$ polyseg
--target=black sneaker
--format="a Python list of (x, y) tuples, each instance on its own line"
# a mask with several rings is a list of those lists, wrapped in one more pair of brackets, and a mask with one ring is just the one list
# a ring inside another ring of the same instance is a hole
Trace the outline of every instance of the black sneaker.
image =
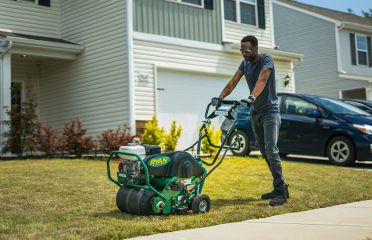
[[(266, 193), (261, 195), (261, 199), (264, 200), (272, 199), (277, 195), (281, 195), (281, 194), (280, 190), (275, 190), (275, 188), (272, 192)], [(288, 184), (285, 184), (285, 188), (284, 189), (286, 194), (286, 198), (289, 198)]]
[(286, 201), (287, 203), (287, 194), (285, 190), (280, 190), (280, 195), (275, 195), (274, 197), (269, 203), (270, 206), (276, 206), (284, 204)]

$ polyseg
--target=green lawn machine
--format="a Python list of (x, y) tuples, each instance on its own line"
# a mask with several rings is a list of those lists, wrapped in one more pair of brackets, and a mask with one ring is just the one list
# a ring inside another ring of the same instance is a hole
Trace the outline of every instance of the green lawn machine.
[[(117, 207), (123, 212), (136, 215), (165, 214), (169, 214), (177, 212), (186, 212), (191, 209), (195, 214), (208, 212), (211, 205), (210, 198), (206, 195), (202, 193), (204, 183), (206, 179), (223, 161), (228, 150), (238, 148), (240, 139), (236, 138), (234, 142), (229, 146), (225, 146), (226, 141), (235, 129), (236, 122), (249, 120), (250, 115), (247, 114), (245, 119), (237, 119), (237, 113), (243, 114), (239, 109), (243, 107), (239, 101), (228, 101), (222, 100), (208, 104), (205, 114), (205, 119), (199, 132), (199, 138), (193, 145), (183, 151), (178, 151), (166, 153), (161, 153), (161, 147), (152, 145), (135, 145), (123, 146), (118, 150), (111, 153), (107, 161), (107, 170), (108, 178), (114, 183), (120, 187), (117, 193), (116, 200)], [(221, 116), (231, 119), (233, 123), (222, 143), (220, 147), (211, 143), (208, 133), (206, 129), (211, 123), (211, 119)], [(206, 137), (210, 145), (218, 149), (217, 153), (213, 160), (209, 162), (205, 161), (200, 158), (200, 151), (202, 139)], [(119, 159), (117, 176), (115, 178), (111, 175), (110, 164), (114, 159)], [(196, 147), (196, 156), (192, 156), (188, 151)], [(211, 166), (208, 172), (205, 166)], [(210, 107), (212, 110), (210, 114)]]

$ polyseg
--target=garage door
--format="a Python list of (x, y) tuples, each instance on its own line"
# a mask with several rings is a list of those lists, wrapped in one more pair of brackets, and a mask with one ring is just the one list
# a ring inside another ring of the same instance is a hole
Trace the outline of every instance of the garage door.
[[(177, 125), (182, 125), (183, 131), (180, 139), (178, 143), (177, 149), (181, 150), (188, 147), (197, 140), (198, 134), (197, 130), (204, 118), (205, 109), (212, 97), (217, 97), (228, 82), (229, 77), (222, 76), (170, 71), (158, 70), (157, 97), (157, 114), (160, 126), (164, 126), (168, 132), (173, 119), (177, 121)], [(249, 95), (249, 90), (246, 81), (242, 79), (231, 95), (225, 99), (231, 99), (238, 100), (245, 98)], [(222, 122), (223, 119), (217, 119), (213, 122), (218, 128)]]

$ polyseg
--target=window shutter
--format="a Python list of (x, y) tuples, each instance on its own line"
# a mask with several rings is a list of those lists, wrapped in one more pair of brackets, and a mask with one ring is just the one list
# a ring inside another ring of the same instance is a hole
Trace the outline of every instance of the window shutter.
[(207, 9), (213, 10), (213, 4), (214, 0), (204, 0), (204, 8)]
[(367, 37), (367, 41), (368, 55), (369, 67), (372, 67), (372, 50), (371, 41), (371, 37), (369, 36)]
[(257, 1), (258, 13), (258, 24), (259, 28), (265, 29), (265, 11), (264, 0), (259, 0)]
[(351, 33), (350, 34), (350, 41), (351, 57), (351, 61), (352, 65), (356, 65), (356, 53), (355, 38), (355, 34)]
[(50, 0), (39, 0), (38, 3), (39, 5), (44, 6), (50, 7)]

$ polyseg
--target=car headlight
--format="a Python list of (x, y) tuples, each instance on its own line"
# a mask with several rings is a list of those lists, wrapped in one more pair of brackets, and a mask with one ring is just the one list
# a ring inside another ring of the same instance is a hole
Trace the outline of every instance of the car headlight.
[(372, 135), (372, 126), (370, 125), (369, 125), (353, 124), (354, 127), (358, 129), (362, 132), (367, 134)]

